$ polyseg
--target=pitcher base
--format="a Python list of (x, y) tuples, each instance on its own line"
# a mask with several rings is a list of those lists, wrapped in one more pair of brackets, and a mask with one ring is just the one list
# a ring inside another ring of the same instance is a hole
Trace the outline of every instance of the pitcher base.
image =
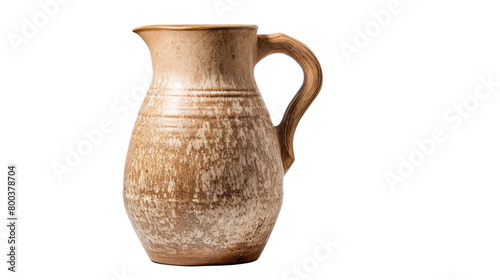
[(261, 256), (262, 250), (257, 251), (241, 253), (241, 252), (218, 254), (203, 254), (181, 255), (162, 255), (156, 254), (150, 255), (151, 262), (162, 264), (184, 266), (198, 266), (221, 265), (227, 265), (240, 264), (247, 263), (255, 261)]

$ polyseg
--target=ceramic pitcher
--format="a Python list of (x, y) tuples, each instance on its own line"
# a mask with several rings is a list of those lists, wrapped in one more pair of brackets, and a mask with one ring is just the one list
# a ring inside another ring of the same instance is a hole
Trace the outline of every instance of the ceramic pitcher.
[[(129, 218), (144, 248), (153, 262), (178, 265), (204, 265), (246, 263), (258, 259), (270, 235), (279, 213), (283, 195), (283, 177), (294, 161), (293, 136), (300, 119), (320, 90), (322, 82), (322, 74), (319, 62), (309, 48), (302, 43), (284, 34), (257, 35), (257, 25), (154, 25), (133, 29), (146, 43), (151, 53), (153, 69), (153, 79), (138, 115), (131, 138), (125, 166), (123, 198)], [(272, 53), (283, 53), (295, 59), (304, 70), (304, 83), (287, 108), (279, 126), (273, 125), (254, 78), (254, 67), (259, 60)]]

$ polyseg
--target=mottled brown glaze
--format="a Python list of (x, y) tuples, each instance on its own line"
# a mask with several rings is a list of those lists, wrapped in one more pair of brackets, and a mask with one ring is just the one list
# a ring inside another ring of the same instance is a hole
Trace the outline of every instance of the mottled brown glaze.
[[(321, 88), (321, 68), (313, 53), (303, 44), (285, 35), (256, 35), (257, 27), (250, 25), (179, 25), (175, 26), (155, 25), (134, 29), (142, 38), (150, 49), (153, 65), (153, 80), (139, 113), (131, 138), (125, 167), (124, 194), (125, 207), (134, 228), (151, 260), (159, 263), (181, 265), (207, 265), (244, 263), (256, 260), (262, 252), (277, 219), (283, 196), (283, 176), (294, 160), (292, 145), (294, 131), (301, 117)], [(304, 84), (290, 104), (280, 125), (274, 127), (254, 79), (254, 66), (262, 57), (275, 52), (285, 53), (297, 60), (304, 70), (305, 76)]]

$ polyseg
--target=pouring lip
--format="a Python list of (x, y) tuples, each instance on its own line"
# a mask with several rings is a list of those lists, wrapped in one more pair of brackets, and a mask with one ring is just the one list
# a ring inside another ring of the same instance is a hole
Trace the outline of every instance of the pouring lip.
[(131, 31), (136, 32), (146, 30), (156, 30), (160, 29), (171, 30), (201, 30), (224, 29), (258, 29), (257, 25), (241, 24), (182, 24), (166, 25), (161, 24), (157, 25), (148, 25), (136, 28)]

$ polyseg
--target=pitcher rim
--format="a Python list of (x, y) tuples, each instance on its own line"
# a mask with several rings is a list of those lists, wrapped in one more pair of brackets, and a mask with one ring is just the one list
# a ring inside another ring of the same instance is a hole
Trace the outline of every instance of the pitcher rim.
[(136, 28), (131, 31), (136, 32), (146, 30), (156, 30), (160, 29), (171, 30), (200, 30), (223, 29), (258, 29), (257, 25), (243, 24), (181, 24), (167, 25), (160, 24), (156, 25), (148, 25)]

